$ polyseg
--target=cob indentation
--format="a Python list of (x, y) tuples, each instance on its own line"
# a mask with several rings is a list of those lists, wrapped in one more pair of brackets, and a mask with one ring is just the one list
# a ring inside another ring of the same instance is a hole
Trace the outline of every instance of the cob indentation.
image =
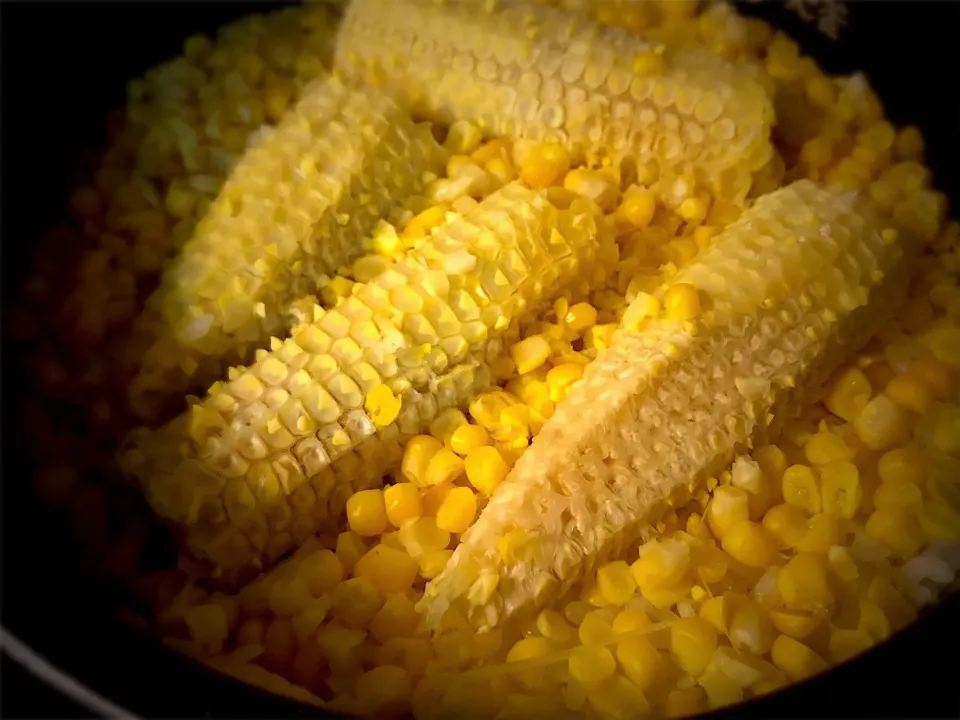
[(268, 337), (286, 333), (285, 311), (291, 300), (318, 289), (318, 281), (364, 252), (362, 241), (378, 221), (412, 195), (421, 192), (442, 166), (446, 156), (426, 126), (416, 124), (383, 93), (372, 89), (351, 89), (334, 79), (322, 79), (306, 90), (300, 102), (267, 137), (248, 150), (196, 231), (165, 275), (138, 326), (139, 338), (146, 346), (141, 369), (130, 389), (131, 405), (141, 417), (153, 420), (166, 399), (213, 382), (229, 364), (249, 362), (249, 352), (265, 345)]
[(385, 87), (405, 101), (417, 114), (448, 124), (457, 118), (474, 121), (489, 134), (538, 141), (557, 141), (570, 147), (576, 160), (625, 162), (634, 169), (641, 183), (652, 186), (673, 205), (703, 192), (739, 204), (747, 196), (756, 173), (774, 157), (769, 135), (773, 113), (770, 101), (750, 66), (732, 64), (700, 47), (671, 48), (649, 42), (620, 29), (601, 26), (583, 15), (524, 3), (432, 3), (421, 0), (358, 0), (352, 3), (341, 28), (336, 56), (336, 69)]
[[(371, 282), (354, 287), (353, 295), (329, 312), (317, 307), (313, 321), (300, 324), (286, 341), (275, 340), (271, 352), (259, 351), (257, 362), (212, 386), (206, 398), (159, 431), (136, 434), (123, 461), (128, 470), (139, 477), (157, 513), (185, 527), (192, 552), (227, 570), (275, 558), (337, 519), (351, 493), (379, 484), (384, 473), (399, 463), (402, 440), (423, 431), (443, 408), (464, 405), (491, 382), (491, 365), (506, 353), (509, 339), (524, 321), (576, 280), (602, 279), (601, 246), (613, 242), (598, 206), (586, 199), (575, 199), (567, 209), (558, 209), (541, 194), (512, 182), (445, 227)], [(374, 405), (393, 405), (393, 411), (380, 415)], [(389, 401), (399, 396), (399, 408)]]
[[(674, 286), (692, 285), (708, 302), (700, 325), (654, 318), (637, 329), (622, 325), (611, 347), (600, 353), (514, 468), (456, 550), (444, 572), (428, 586), (423, 602), (430, 623), (436, 628), (448, 607), (457, 606), (480, 628), (491, 627), (512, 616), (525, 614), (567, 588), (597, 565), (647, 534), (658, 513), (686, 499), (706, 477), (724, 468), (734, 454), (789, 419), (849, 353), (866, 341), (901, 300), (907, 278), (904, 248), (889, 229), (882, 233), (874, 215), (851, 194), (822, 189), (810, 181), (801, 181), (761, 198), (674, 279)], [(511, 548), (508, 560), (501, 553), (506, 537)]]

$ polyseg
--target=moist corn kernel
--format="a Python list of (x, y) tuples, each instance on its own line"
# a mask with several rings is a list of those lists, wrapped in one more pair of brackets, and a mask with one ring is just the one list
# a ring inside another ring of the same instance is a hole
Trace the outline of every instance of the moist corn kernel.
[(629, 567), (625, 561), (611, 561), (600, 567), (597, 572), (597, 586), (606, 601), (612, 605), (623, 606), (636, 594), (637, 586)]
[(873, 392), (870, 381), (862, 371), (856, 368), (849, 368), (840, 375), (830, 388), (824, 402), (826, 406), (832, 413), (845, 420), (852, 421), (857, 418), (870, 400)]
[(634, 635), (621, 639), (616, 646), (616, 656), (620, 667), (625, 675), (642, 690), (651, 688), (662, 671), (663, 662), (660, 653), (646, 637)]
[(695, 287), (686, 283), (676, 283), (665, 292), (663, 302), (665, 311), (668, 317), (673, 320), (685, 321), (694, 319), (701, 313), (701, 306), (699, 294)]
[(399, 528), (407, 521), (420, 517), (422, 509), (419, 490), (413, 483), (404, 482), (386, 487), (383, 492), (387, 518), (394, 527)]
[(430, 460), (426, 468), (424, 483), (428, 486), (433, 486), (445, 483), (452, 483), (464, 473), (465, 467), (464, 460), (451, 450), (446, 448), (441, 448)]
[(851, 462), (839, 461), (832, 462), (821, 469), (821, 491), (823, 512), (838, 518), (851, 519), (857, 514), (862, 498), (858, 467)]
[(533, 335), (522, 340), (512, 346), (511, 351), (511, 356), (520, 374), (524, 374), (534, 371), (545, 363), (550, 355), (550, 345), (546, 338), (540, 335)]
[(356, 492), (348, 499), (346, 509), (348, 522), (352, 531), (362, 536), (372, 536), (382, 534), (386, 529), (388, 520), (383, 495), (379, 490), (372, 489)]
[(735, 611), (727, 631), (730, 641), (734, 648), (752, 653), (757, 656), (765, 655), (770, 649), (776, 636), (776, 632), (772, 622), (765, 610), (756, 602), (749, 601), (744, 603)]
[(571, 329), (579, 333), (595, 325), (597, 321), (597, 310), (590, 304), (586, 302), (581, 302), (575, 304), (569, 308), (563, 319), (565, 324)]
[(780, 571), (777, 578), (777, 588), (788, 610), (817, 613), (822, 612), (833, 604), (835, 598), (830, 588), (826, 558), (821, 555), (803, 551), (790, 559)]
[(366, 578), (382, 595), (405, 592), (410, 588), (417, 575), (418, 564), (407, 552), (385, 545), (381, 543), (373, 547), (358, 561), (354, 570), (355, 578)]
[(900, 406), (919, 414), (924, 414), (930, 409), (932, 397), (929, 389), (923, 381), (908, 374), (894, 377), (887, 385), (883, 393)]
[(470, 453), (479, 448), (489, 445), (490, 441), (490, 437), (488, 432), (483, 426), (472, 424), (463, 424), (456, 428), (452, 433), (449, 440), (450, 448), (456, 453), (462, 457), (466, 458)]
[(721, 486), (716, 488), (705, 514), (709, 528), (716, 537), (721, 538), (735, 526), (749, 519), (749, 497), (747, 492), (741, 488), (726, 486)]
[(911, 557), (917, 553), (926, 541), (922, 529), (914, 516), (907, 509), (884, 507), (875, 510), (867, 519), (865, 528), (868, 535), (890, 547), (895, 553), (902, 557)]
[(857, 435), (869, 449), (877, 451), (885, 450), (901, 441), (907, 434), (907, 429), (902, 410), (886, 395), (878, 395), (867, 404), (853, 422)]
[(474, 449), (466, 456), (465, 463), (466, 476), (471, 485), (479, 492), (490, 497), (507, 476), (509, 472), (509, 467), (498, 449), (491, 446), (482, 446)]
[(784, 473), (782, 481), (782, 494), (785, 502), (806, 511), (811, 514), (819, 513), (821, 509), (821, 498), (818, 478), (814, 470), (804, 465), (791, 465)]
[(427, 468), (430, 461), (443, 447), (443, 443), (436, 438), (426, 435), (412, 437), (407, 443), (401, 465), (401, 472), (407, 480), (421, 486), (426, 485)]
[(464, 487), (454, 487), (448, 494), (437, 512), (436, 522), (438, 527), (451, 533), (464, 533), (474, 521), (477, 511), (477, 497), (472, 489)]
[(707, 667), (717, 646), (718, 638), (716, 630), (707, 622), (699, 618), (681, 618), (674, 622), (670, 630), (670, 651), (679, 666), (690, 675), (699, 676)]
[(568, 151), (559, 144), (537, 144), (527, 149), (519, 166), (519, 174), (521, 179), (534, 189), (541, 189), (556, 185), (562, 180), (569, 170), (571, 159)]
[(765, 514), (762, 521), (763, 526), (786, 548), (796, 548), (802, 540), (807, 531), (807, 518), (803, 510), (794, 505), (784, 503), (770, 508)]
[(828, 667), (827, 663), (809, 647), (798, 641), (785, 635), (781, 635), (774, 641), (771, 651), (771, 658), (776, 666), (796, 682), (802, 680), (824, 670)]
[(599, 610), (591, 610), (585, 614), (579, 625), (578, 632), (580, 642), (586, 645), (591, 644), (605, 645), (616, 639), (615, 638), (611, 625), (606, 618), (606, 614)]
[(764, 567), (772, 563), (776, 550), (776, 546), (774, 540), (768, 532), (761, 524), (749, 520), (745, 520), (736, 524), (723, 535), (722, 542), (723, 549), (735, 559), (751, 567)]
[(601, 645), (580, 645), (571, 651), (568, 661), (568, 671), (571, 677), (587, 690), (592, 689), (614, 674), (618, 665), (610, 650)]

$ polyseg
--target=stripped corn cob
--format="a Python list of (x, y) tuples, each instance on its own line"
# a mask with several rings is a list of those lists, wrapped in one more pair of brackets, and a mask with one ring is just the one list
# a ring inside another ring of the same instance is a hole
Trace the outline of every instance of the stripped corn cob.
[(850, 353), (873, 333), (902, 298), (906, 275), (905, 251), (890, 229), (881, 234), (870, 209), (858, 205), (854, 195), (821, 189), (810, 181), (801, 181), (762, 198), (713, 242), (701, 257), (678, 273), (658, 299), (675, 310), (680, 289), (703, 295), (708, 303), (699, 325), (655, 316), (635, 328), (625, 319), (610, 348), (599, 355), (554, 414), (456, 550), (444, 572), (428, 586), (424, 602), (430, 623), (436, 628), (448, 607), (460, 607), (479, 628), (490, 627), (511, 616), (527, 613), (636, 540), (648, 536), (657, 513), (687, 498), (709, 475), (722, 469), (737, 449), (770, 432), (799, 409), (802, 400)]
[(350, 298), (326, 313), (317, 306), (314, 321), (296, 326), (291, 337), (258, 354), (257, 362), (212, 386), (206, 399), (159, 431), (140, 433), (122, 460), (128, 470), (142, 479), (148, 499), (160, 515), (186, 527), (188, 544), (194, 553), (228, 569), (273, 559), (339, 515), (352, 492), (379, 484), (383, 474), (399, 462), (401, 440), (426, 429), (441, 409), (464, 404), (491, 382), (491, 365), (506, 352), (505, 339), (575, 279), (602, 277), (601, 243), (613, 245), (606, 221), (591, 200), (579, 199), (560, 211), (542, 195), (513, 182), (450, 224), (368, 284), (359, 284)]
[(420, 0), (354, 0), (339, 33), (336, 69), (384, 86), (405, 100), (416, 113), (445, 123), (468, 118), (493, 135), (559, 142), (569, 145), (575, 160), (608, 160), (633, 166), (641, 183), (654, 186), (671, 205), (704, 192), (739, 204), (748, 194), (755, 174), (774, 157), (769, 135), (773, 112), (768, 98), (749, 67), (732, 65), (702, 48), (670, 49), (655, 45), (618, 29), (604, 27), (579, 14), (520, 3), (431, 3)]
[(265, 345), (268, 337), (286, 332), (285, 311), (292, 299), (317, 290), (318, 280), (363, 253), (362, 239), (386, 213), (425, 188), (431, 173), (442, 168), (444, 154), (426, 126), (415, 125), (393, 102), (376, 90), (351, 90), (338, 81), (321, 79), (308, 89), (297, 106), (266, 139), (251, 148), (240, 162), (197, 231), (167, 272), (138, 327), (139, 336), (147, 345), (141, 369), (130, 390), (131, 405), (141, 417), (153, 419), (162, 400), (211, 383), (230, 364), (250, 361), (248, 352)]

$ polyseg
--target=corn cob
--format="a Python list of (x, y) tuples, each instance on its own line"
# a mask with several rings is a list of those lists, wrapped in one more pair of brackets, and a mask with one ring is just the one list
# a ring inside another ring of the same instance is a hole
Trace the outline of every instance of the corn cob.
[(613, 161), (633, 170), (642, 184), (654, 186), (665, 201), (674, 206), (691, 196), (705, 193), (740, 204), (749, 193), (754, 176), (774, 158), (769, 132), (773, 116), (772, 105), (750, 67), (730, 64), (703, 48), (663, 48), (619, 29), (601, 26), (581, 14), (522, 3), (431, 3), (424, 0), (354, 0), (339, 33), (335, 64), (338, 71), (382, 85), (409, 104), (414, 113), (448, 124), (455, 119), (473, 120), (489, 134), (539, 141), (558, 141), (570, 147), (576, 161)]
[(508, 350), (504, 340), (574, 280), (595, 277), (602, 282), (601, 243), (614, 246), (606, 221), (593, 201), (577, 198), (568, 209), (558, 210), (542, 195), (515, 181), (452, 222), (368, 284), (359, 284), (351, 297), (327, 313), (317, 306), (314, 321), (298, 325), (286, 341), (275, 340), (271, 352), (259, 351), (256, 363), (211, 386), (207, 398), (157, 432), (138, 431), (120, 460), (127, 471), (141, 478), (148, 499), (160, 515), (186, 527), (188, 547), (225, 570), (272, 560), (338, 518), (352, 492), (379, 484), (385, 472), (399, 464), (402, 440), (423, 431), (443, 408), (465, 404), (491, 382), (491, 365)]
[(295, 298), (317, 290), (318, 280), (363, 253), (362, 240), (382, 217), (409, 196), (423, 190), (431, 172), (441, 169), (446, 157), (427, 127), (415, 125), (395, 104), (377, 90), (351, 90), (336, 80), (320, 79), (308, 89), (296, 107), (267, 138), (248, 150), (196, 232), (166, 273), (138, 327), (138, 337), (147, 346), (139, 374), (130, 387), (131, 404), (139, 416), (153, 420), (162, 401), (213, 382), (227, 365), (250, 361), (247, 353), (290, 328), (284, 321), (286, 306)]
[[(656, 317), (632, 328), (625, 321), (614, 336), (613, 345), (598, 356), (500, 487), (473, 527), (465, 535), (443, 573), (429, 585), (423, 602), (430, 625), (437, 628), (445, 611), (455, 603), (478, 628), (488, 628), (511, 616), (526, 615), (548, 598), (566, 591), (579, 577), (651, 533), (658, 514), (688, 498), (709, 475), (721, 471), (739, 449), (767, 435), (792, 416), (847, 355), (871, 336), (901, 299), (906, 283), (905, 249), (890, 229), (881, 233), (871, 210), (859, 204), (855, 195), (822, 189), (809, 181), (801, 181), (761, 198), (695, 261), (677, 274), (670, 287), (694, 287), (708, 302), (699, 325)], [(650, 295), (633, 302), (650, 303)]]

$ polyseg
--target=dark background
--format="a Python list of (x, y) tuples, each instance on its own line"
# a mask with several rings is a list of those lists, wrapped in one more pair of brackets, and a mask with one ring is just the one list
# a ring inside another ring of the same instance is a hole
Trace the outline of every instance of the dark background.
[[(36, 239), (56, 218), (67, 190), (66, 179), (77, 146), (98, 144), (107, 110), (123, 105), (126, 81), (154, 64), (177, 54), (183, 38), (198, 31), (210, 32), (237, 16), (274, 7), (271, 3), (97, 3), (3, 2), (0, 6), (0, 226), (3, 297), (14, 288)], [(139, 714), (160, 717), (196, 716), (263, 717), (290, 714), (296, 707), (207, 672), (109, 623), (91, 587), (51, 566), (37, 567), (37, 559), (67, 552), (53, 528), (39, 527), (20, 494), (26, 473), (17, 467), (16, 448), (2, 447), (2, 624), (94, 689)], [(865, 70), (895, 124), (916, 123), (924, 132), (936, 184), (953, 198), (955, 218), (960, 201), (960, 72), (957, 44), (960, 39), (960, 5), (956, 2), (867, 2), (850, 2), (850, 22), (837, 43), (823, 38), (777, 3), (743, 4), (745, 11), (768, 18), (791, 33), (830, 72)], [(859, 659), (809, 683), (763, 701), (722, 713), (725, 717), (894, 716), (957, 717), (960, 713), (958, 648), (960, 644), (960, 601), (955, 597), (905, 633)], [(87, 715), (3, 657), (0, 716), (9, 717), (63, 717)], [(0, 423), (16, 423), (16, 416), (6, 406)], [(11, 380), (4, 374), (4, 399)]]

